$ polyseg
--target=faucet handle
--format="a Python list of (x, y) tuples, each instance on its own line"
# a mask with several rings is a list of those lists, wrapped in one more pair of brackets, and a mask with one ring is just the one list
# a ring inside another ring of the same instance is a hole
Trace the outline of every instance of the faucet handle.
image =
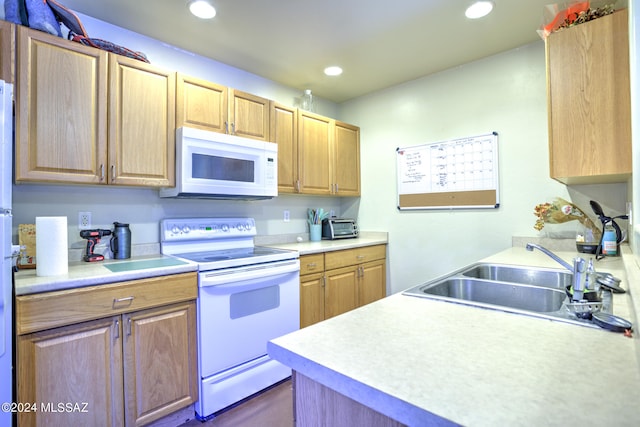
[(583, 299), (584, 284), (583, 279), (583, 273), (585, 273), (586, 267), (586, 261), (580, 257), (575, 257), (573, 261), (574, 272), (572, 285), (573, 285), (573, 301), (579, 301)]

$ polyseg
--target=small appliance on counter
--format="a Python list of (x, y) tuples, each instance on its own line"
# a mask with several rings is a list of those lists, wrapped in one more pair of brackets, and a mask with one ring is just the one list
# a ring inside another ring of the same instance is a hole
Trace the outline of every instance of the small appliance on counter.
[(110, 242), (110, 248), (113, 254), (114, 259), (127, 259), (131, 257), (131, 231), (127, 223), (114, 222), (114, 228)]
[(322, 238), (329, 240), (352, 238), (358, 237), (359, 232), (357, 224), (355, 219), (326, 218), (322, 222)]

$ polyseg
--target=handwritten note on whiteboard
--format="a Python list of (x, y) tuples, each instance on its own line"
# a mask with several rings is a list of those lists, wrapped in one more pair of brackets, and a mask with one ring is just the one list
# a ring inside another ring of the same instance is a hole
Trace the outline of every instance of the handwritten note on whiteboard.
[(397, 148), (398, 190), (398, 209), (454, 208), (487, 207), (497, 208), (499, 204), (498, 197), (498, 145), (497, 133), (401, 148)]

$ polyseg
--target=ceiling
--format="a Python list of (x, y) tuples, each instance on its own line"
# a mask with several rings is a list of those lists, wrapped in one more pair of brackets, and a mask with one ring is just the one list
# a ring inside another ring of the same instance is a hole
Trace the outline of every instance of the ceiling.
[[(494, 0), (494, 11), (487, 17), (473, 21), (464, 17), (464, 10), (473, 0), (213, 0), (218, 16), (207, 21), (193, 17), (188, 11), (185, 0), (59, 0), (62, 4), (79, 12), (300, 90), (311, 89), (315, 95), (339, 103), (372, 92), (520, 46), (540, 39), (536, 32), (542, 21), (544, 6), (553, 0)], [(340, 77), (327, 77), (322, 71), (328, 65), (340, 65), (345, 71)]]

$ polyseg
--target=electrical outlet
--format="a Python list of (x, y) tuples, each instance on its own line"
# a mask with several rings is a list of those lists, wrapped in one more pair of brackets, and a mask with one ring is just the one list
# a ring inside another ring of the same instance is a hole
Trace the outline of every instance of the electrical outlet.
[(91, 224), (91, 212), (79, 212), (78, 215), (78, 228), (81, 230), (91, 229), (92, 225)]
[(290, 222), (290, 211), (288, 210), (284, 210), (283, 215), (283, 221), (286, 222)]

